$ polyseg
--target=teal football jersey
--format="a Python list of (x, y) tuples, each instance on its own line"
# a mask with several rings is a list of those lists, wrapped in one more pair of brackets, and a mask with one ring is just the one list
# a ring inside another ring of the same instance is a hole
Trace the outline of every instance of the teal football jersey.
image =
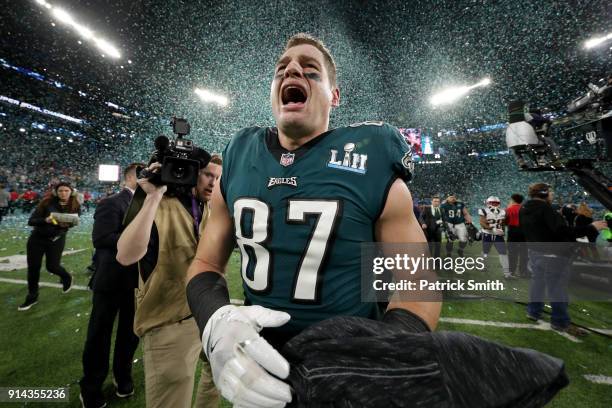
[(460, 202), (461, 201), (457, 201), (453, 204), (446, 202), (440, 205), (440, 209), (441, 208), (444, 221), (449, 222), (455, 224), (465, 223), (465, 220), (463, 211), (465, 207), (464, 203)]
[[(223, 155), (223, 171), (221, 179), (221, 189), (234, 224), (236, 240), (241, 252), (241, 270), (246, 303), (284, 311), (291, 315), (291, 321), (281, 329), (296, 333), (316, 322), (338, 315), (377, 317), (377, 304), (361, 302), (360, 243), (374, 241), (374, 224), (382, 212), (390, 186), (396, 178), (410, 179), (412, 166), (411, 149), (396, 128), (379, 122), (368, 122), (327, 131), (296, 151), (288, 152), (280, 147), (275, 129), (255, 127), (245, 129), (237, 133), (228, 144)], [(273, 140), (283, 153), (269, 147)]]

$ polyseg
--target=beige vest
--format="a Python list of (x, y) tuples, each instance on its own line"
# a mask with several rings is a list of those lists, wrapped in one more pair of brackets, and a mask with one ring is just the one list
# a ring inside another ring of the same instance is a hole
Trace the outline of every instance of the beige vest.
[[(196, 253), (197, 241), (193, 227), (193, 219), (191, 215), (177, 198), (163, 197), (156, 213), (154, 222), (158, 231), (159, 241), (159, 248), (157, 264), (146, 282), (143, 282), (139, 272), (139, 286), (136, 290), (136, 311), (134, 321), (134, 332), (141, 337), (148, 331), (154, 328), (175, 323), (186, 318), (191, 315), (186, 296), (186, 278), (187, 270)], [(201, 234), (210, 213), (207, 203), (199, 228)]]

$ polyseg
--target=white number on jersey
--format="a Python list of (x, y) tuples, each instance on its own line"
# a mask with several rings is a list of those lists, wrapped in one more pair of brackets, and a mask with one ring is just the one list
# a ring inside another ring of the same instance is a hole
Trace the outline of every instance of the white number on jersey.
[[(340, 207), (340, 202), (335, 200), (293, 199), (288, 202), (287, 216), (286, 223), (291, 224), (303, 224), (307, 222), (307, 216), (316, 216), (315, 226), (298, 265), (292, 296), (292, 300), (301, 301), (316, 302), (318, 297), (319, 275), (322, 263), (328, 250), (329, 239), (336, 225)], [(242, 277), (245, 283), (254, 291), (264, 291), (268, 289), (271, 282), (271, 274), (270, 253), (266, 246), (267, 241), (271, 227), (270, 213), (268, 205), (262, 201), (252, 198), (239, 198), (234, 204), (235, 231), (238, 245), (242, 255)], [(246, 210), (252, 213), (252, 234), (246, 236), (242, 230), (241, 219)], [(253, 279), (249, 279), (247, 275), (247, 268), (250, 262), (255, 263)], [(251, 259), (249, 253), (253, 254), (255, 259)]]

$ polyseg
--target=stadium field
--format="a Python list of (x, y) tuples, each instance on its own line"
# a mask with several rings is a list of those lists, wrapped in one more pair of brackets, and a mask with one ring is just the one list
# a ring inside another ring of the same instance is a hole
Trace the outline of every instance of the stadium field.
[[(23, 300), (26, 293), (25, 278), (25, 245), (29, 232), (23, 216), (10, 216), (0, 229), (0, 301), (0, 387), (68, 387), (70, 391), (70, 402), (64, 406), (80, 407), (78, 380), (82, 374), (81, 357), (91, 305), (91, 293), (84, 289), (89, 279), (85, 269), (91, 262), (92, 248), (90, 236), (92, 216), (85, 216), (82, 224), (69, 233), (66, 250), (77, 251), (63, 256), (63, 265), (74, 275), (76, 288), (64, 295), (58, 287), (48, 286), (41, 287), (39, 302), (30, 311), (18, 312), (17, 307)], [(576, 323), (591, 328), (600, 329), (604, 334), (592, 333), (585, 338), (578, 339), (553, 332), (546, 323), (533, 324), (525, 319), (524, 305), (490, 299), (476, 299), (469, 301), (447, 301), (444, 305), (439, 329), (463, 331), (512, 346), (533, 348), (565, 360), (571, 383), (548, 406), (573, 408), (578, 407), (602, 408), (609, 407), (612, 394), (612, 337), (606, 334), (612, 333), (612, 303), (583, 302), (571, 304), (571, 314)], [(134, 376), (136, 394), (125, 401), (114, 396), (112, 380), (109, 374), (104, 390), (109, 406), (126, 407), (144, 407), (144, 381), (141, 347), (135, 355)], [(232, 299), (242, 300), (239, 271), (239, 254), (233, 253), (231, 260), (228, 279)], [(57, 285), (57, 278), (42, 270), (41, 281)], [(468, 247), (469, 255), (476, 255), (480, 249), (479, 243)], [(519, 281), (513, 284), (520, 290), (527, 284)], [(501, 275), (500, 271), (493, 266), (488, 273)], [(496, 256), (492, 255), (490, 265), (497, 265)], [(1, 404), (0, 406), (15, 407), (20, 404)], [(44, 406), (44, 404), (31, 403), (27, 406)], [(47, 406), (62, 406), (55, 402)], [(231, 406), (224, 402), (222, 406)]]

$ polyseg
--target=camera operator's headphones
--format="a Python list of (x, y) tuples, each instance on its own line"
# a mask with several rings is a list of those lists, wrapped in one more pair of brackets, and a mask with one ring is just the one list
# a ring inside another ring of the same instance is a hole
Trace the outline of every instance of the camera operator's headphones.
[(64, 186), (70, 188), (71, 192), (70, 196), (74, 198), (77, 194), (76, 190), (72, 187), (70, 183), (66, 182), (58, 182), (52, 189), (52, 196), (56, 197), (58, 196), (57, 192), (60, 187)]
[(546, 199), (551, 189), (551, 187), (549, 184), (545, 184), (545, 187), (542, 188), (536, 191), (532, 194), (532, 197), (538, 197), (536, 198)]

